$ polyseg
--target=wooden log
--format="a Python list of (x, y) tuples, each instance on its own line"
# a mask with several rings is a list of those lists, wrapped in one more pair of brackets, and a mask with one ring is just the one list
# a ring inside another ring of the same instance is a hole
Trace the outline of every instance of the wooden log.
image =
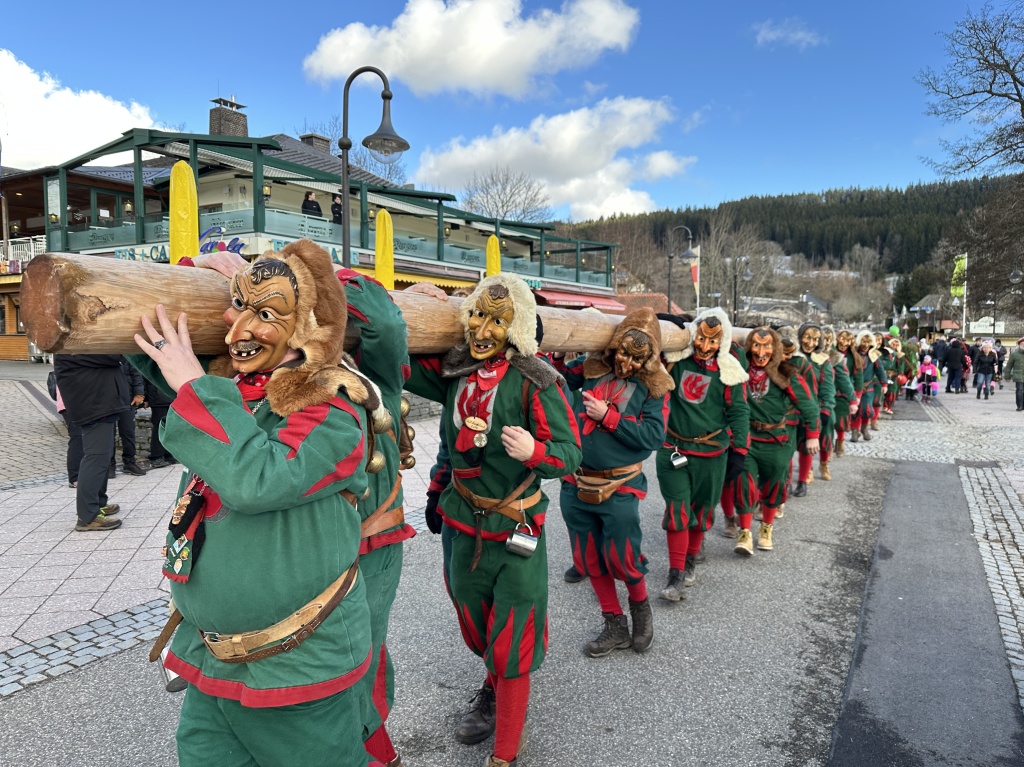
[[(21, 313), (29, 338), (44, 351), (76, 354), (137, 353), (133, 335), (141, 330), (140, 316), (147, 314), (156, 325), (154, 306), (162, 303), (172, 320), (185, 311), (194, 349), (200, 354), (219, 354), (226, 351), (224, 313), (230, 302), (228, 283), (224, 277), (209, 269), (172, 267), (168, 265), (71, 254), (49, 253), (34, 258), (25, 269), (21, 290)], [(436, 353), (448, 350), (465, 337), (457, 311), (462, 299), (443, 301), (421, 294), (393, 290), (391, 295), (402, 311), (409, 329), (408, 346), (412, 353)], [(621, 317), (541, 306), (538, 310), (544, 324), (544, 351), (583, 352), (605, 349)], [(689, 342), (689, 332), (662, 321), (663, 347), (668, 351), (683, 349)]]

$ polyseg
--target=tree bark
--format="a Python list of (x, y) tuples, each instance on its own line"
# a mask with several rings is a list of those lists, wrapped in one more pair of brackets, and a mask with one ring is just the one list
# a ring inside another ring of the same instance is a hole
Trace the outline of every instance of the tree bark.
[[(228, 281), (213, 270), (128, 261), (104, 257), (51, 253), (34, 258), (26, 269), (21, 286), (21, 313), (29, 338), (44, 351), (77, 354), (138, 353), (133, 335), (142, 332), (140, 317), (147, 314), (156, 326), (155, 306), (162, 303), (172, 321), (185, 311), (193, 347), (197, 354), (221, 354), (226, 350), (224, 312), (230, 304)], [(408, 327), (408, 344), (410, 353), (438, 353), (446, 351), (465, 338), (458, 311), (461, 299), (440, 300), (421, 294), (392, 290), (393, 301), (401, 308)], [(584, 352), (606, 349), (620, 317), (540, 306), (538, 310), (544, 325), (543, 351)], [(690, 333), (671, 323), (661, 322), (663, 349), (670, 352), (687, 347)], [(733, 335), (741, 341), (745, 331)]]

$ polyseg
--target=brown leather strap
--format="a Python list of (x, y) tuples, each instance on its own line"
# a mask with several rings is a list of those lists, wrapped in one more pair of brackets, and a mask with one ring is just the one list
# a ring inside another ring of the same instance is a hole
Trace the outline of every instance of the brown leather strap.
[(357, 495), (346, 489), (339, 492), (355, 509), (358, 505), (358, 500)]
[[(296, 617), (312, 604), (322, 601), (326, 596), (327, 590), (284, 620), (264, 630), (231, 635), (223, 635), (200, 631), (201, 637), (213, 655), (225, 663), (246, 663), (258, 661), (294, 649), (309, 638), (352, 589), (358, 572), (358, 558), (343, 575), (327, 589), (333, 591), (313, 617), (294, 628)], [(251, 652), (245, 649), (246, 640), (257, 635), (265, 635), (259, 638), (264, 642), (283, 640), (278, 644)], [(281, 636), (286, 631), (291, 635)]]
[(605, 470), (594, 470), (582, 468), (577, 469), (579, 474), (586, 477), (603, 478), (612, 478), (624, 474), (628, 474), (641, 471), (643, 466), (642, 462), (638, 462), (626, 466), (613, 468)]
[(397, 496), (402, 485), (402, 473), (397, 473), (395, 483), (389, 495), (371, 515), (364, 520), (361, 525), (361, 538), (368, 538), (390, 528), (404, 523), (404, 510), (402, 505), (394, 509), (390, 508)]
[(170, 638), (177, 626), (182, 622), (183, 618), (182, 614), (174, 607), (171, 611), (168, 619), (160, 633), (155, 640), (149, 654), (149, 661), (153, 662), (157, 660)]
[(750, 420), (750, 425), (753, 430), (761, 432), (769, 432), (786, 426), (786, 421), (785, 418), (781, 421), (773, 424), (754, 420)]
[(685, 437), (666, 427), (667, 433), (674, 438), (682, 442), (711, 446), (717, 448), (721, 448), (722, 444), (713, 439), (724, 430), (721, 428), (698, 437), (692, 438)]
[(499, 513), (513, 520), (518, 524), (525, 524), (525, 518), (521, 510), (534, 506), (540, 499), (541, 493), (540, 489), (527, 499), (521, 499), (516, 506), (512, 505), (516, 498), (532, 484), (536, 477), (532, 470), (527, 476), (511, 493), (501, 500), (497, 500), (476, 495), (470, 491), (455, 477), (452, 478), (453, 484), (462, 497), (473, 506), (476, 526), (476, 538), (474, 555), (469, 569), (472, 573), (478, 565), (482, 552), (482, 527), (483, 519), (493, 513)]

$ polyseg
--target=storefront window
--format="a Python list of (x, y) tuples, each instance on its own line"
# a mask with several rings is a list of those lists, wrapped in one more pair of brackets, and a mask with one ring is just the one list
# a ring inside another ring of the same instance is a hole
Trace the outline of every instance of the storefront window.
[(5, 297), (0, 296), (0, 335), (6, 335), (6, 306), (7, 302)]

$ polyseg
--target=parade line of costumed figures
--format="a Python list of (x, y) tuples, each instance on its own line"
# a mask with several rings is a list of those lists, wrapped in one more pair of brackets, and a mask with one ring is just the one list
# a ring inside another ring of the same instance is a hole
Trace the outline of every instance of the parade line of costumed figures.
[[(683, 351), (663, 353), (658, 315), (645, 308), (623, 318), (606, 350), (570, 358), (539, 353), (542, 329), (532, 291), (519, 277), (500, 274), (483, 279), (460, 304), (464, 339), (445, 354), (409, 357), (402, 315), (382, 285), (351, 270), (336, 268), (325, 251), (306, 239), (247, 263), (230, 252), (183, 260), (185, 266), (216, 269), (231, 281), (225, 355), (200, 359), (192, 352), (185, 319), (156, 308), (157, 327), (143, 317), (132, 364), (175, 397), (160, 435), (168, 451), (188, 463), (169, 522), (163, 572), (171, 582), (172, 617), (151, 653), (188, 684), (176, 737), (182, 767), (224, 763), (276, 766), (401, 765), (385, 726), (395, 693), (386, 632), (402, 566), (402, 542), (415, 533), (404, 520), (400, 469), (412, 465), (403, 389), (443, 404), (440, 453), (428, 487), (427, 524), (442, 541), (444, 582), (466, 645), (482, 660), (482, 684), (454, 735), (468, 745), (494, 737), (486, 767), (513, 765), (524, 747), (531, 679), (547, 652), (547, 498), (541, 480), (561, 478), (560, 511), (568, 529), (573, 559), (566, 580), (589, 579), (600, 605), (604, 625), (583, 651), (596, 658), (621, 650), (648, 651), (656, 635), (637, 505), (649, 490), (642, 463), (654, 452), (670, 566), (655, 597), (677, 604), (697, 582), (703, 540), (720, 502), (737, 556), (771, 551), (788, 495), (806, 496), (816, 453), (824, 481), (848, 439), (871, 439), (882, 410), (893, 406), (899, 377), (915, 373), (895, 340), (806, 324), (797, 329), (754, 328), (740, 347), (725, 312), (710, 308), (689, 321), (690, 343)], [(347, 323), (359, 326), (359, 344), (346, 355), (342, 346)], [(448, 298), (431, 284), (409, 289)], [(624, 582), (629, 604), (620, 602), (616, 581)], [(659, 315), (682, 326), (684, 318)]]

